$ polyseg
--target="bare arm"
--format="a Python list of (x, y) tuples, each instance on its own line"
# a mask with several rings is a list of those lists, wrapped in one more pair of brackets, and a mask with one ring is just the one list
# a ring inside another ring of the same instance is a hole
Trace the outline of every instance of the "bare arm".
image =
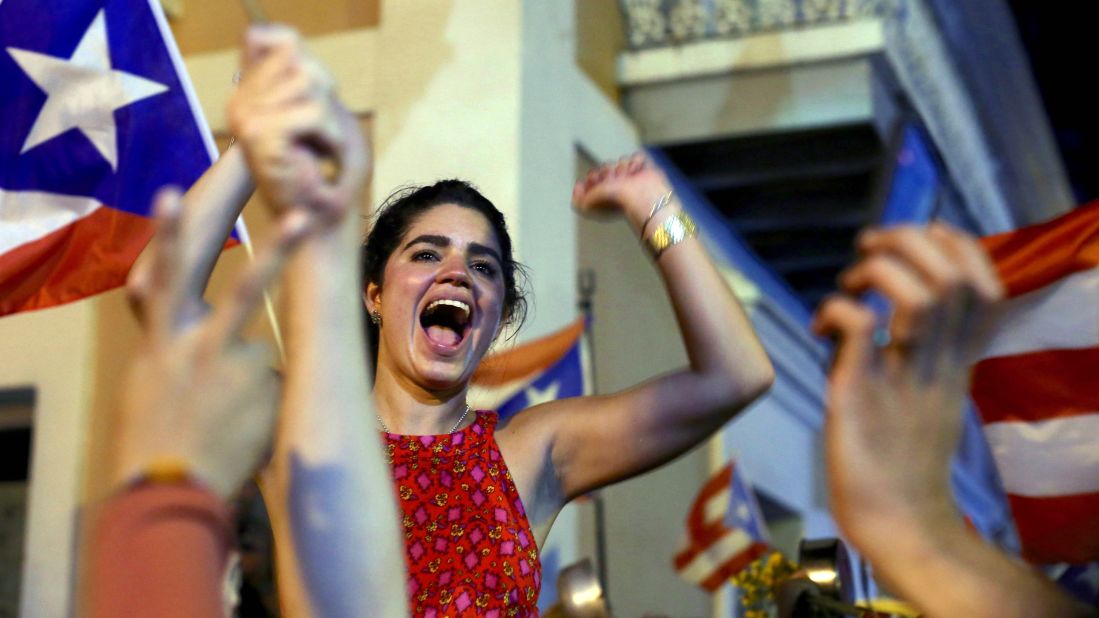
[[(690, 363), (688, 367), (617, 394), (552, 402), (522, 415), (512, 423), (518, 435), (533, 436), (535, 449), (544, 448), (559, 486), (562, 501), (601, 486), (644, 472), (681, 454), (716, 430), (768, 388), (773, 380), (773, 369), (746, 315), (713, 264), (699, 240), (692, 238), (667, 249), (655, 262), (673, 306)], [(573, 194), (579, 210), (618, 210), (640, 235), (653, 203), (670, 189), (662, 172), (639, 156), (615, 166), (596, 170)], [(680, 211), (674, 200), (649, 222), (643, 234), (648, 238), (664, 220)]]
[(1009, 618), (1022, 618), (1036, 616), (1082, 617), (1099, 615), (1070, 597), (1042, 574), (999, 551), (966, 527), (957, 515), (944, 513), (940, 518), (922, 517), (909, 520), (883, 520), (877, 523), (888, 528), (887, 533), (861, 543), (860, 548), (875, 567), (875, 572), (897, 592), (923, 610), (929, 618), (961, 616)]
[(825, 436), (825, 451), (832, 511), (844, 535), (870, 560), (876, 572), (892, 589), (931, 616), (1082, 616), (1090, 614), (1043, 576), (995, 549), (965, 527), (956, 511), (949, 484), (950, 460), (959, 442), (972, 353), (981, 341), (983, 308), (1002, 297), (1001, 286), (986, 256), (972, 238), (937, 223), (928, 230), (904, 228), (864, 233), (859, 239), (864, 258), (840, 277), (841, 286), (852, 296), (873, 289), (891, 300), (890, 344), (881, 349), (873, 344), (876, 319), (872, 311), (849, 296), (837, 296), (824, 303), (814, 325), (819, 333), (840, 335), (840, 344), (830, 378)]
[[(287, 365), (274, 456), (264, 487), (274, 527), (280, 596), (287, 616), (407, 616), (404, 558), (390, 474), (382, 455), (381, 439), (370, 421), (374, 418), (368, 375), (357, 257), (359, 242), (359, 205), (369, 166), (365, 146), (355, 120), (338, 103), (293, 31), (267, 26), (250, 30), (245, 55), (249, 68), (230, 106), (230, 117), (263, 196), (274, 210), (303, 213), (316, 230), (289, 264), (285, 280)], [(338, 178), (325, 179), (318, 151), (334, 156), (341, 168)]]
[(368, 375), (356, 254), (358, 245), (357, 217), (349, 216), (338, 228), (303, 247), (299, 256), (290, 264), (285, 284), (287, 316), (286, 340), (288, 361), (283, 398), (284, 415), (278, 428), (273, 465), (273, 520), (276, 530), (279, 582), (289, 616), (406, 616), (404, 548), (398, 535), (398, 518), (389, 468), (383, 460), (382, 443), (373, 424), (374, 415)]
[[(235, 223), (255, 187), (243, 155), (239, 148), (229, 148), (191, 187), (182, 198), (183, 207), (188, 214), (181, 232), (183, 240), (181, 272), (184, 284), (184, 298), (196, 316), (204, 311), (203, 295), (221, 250), (233, 229)], [(156, 239), (154, 238), (136, 261), (131, 273), (132, 285), (128, 288), (132, 305), (140, 316), (143, 312), (146, 299), (144, 282), (147, 278)]]

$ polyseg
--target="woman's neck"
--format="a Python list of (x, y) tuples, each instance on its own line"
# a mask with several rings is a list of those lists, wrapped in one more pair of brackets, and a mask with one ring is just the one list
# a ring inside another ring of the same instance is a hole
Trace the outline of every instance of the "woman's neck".
[(394, 434), (409, 435), (437, 435), (446, 434), (471, 422), (471, 414), (467, 414), (459, 426), (455, 426), (466, 411), (466, 388), (442, 392), (428, 390), (405, 378), (395, 375), (379, 366), (375, 379), (373, 394), (376, 414), (382, 429)]

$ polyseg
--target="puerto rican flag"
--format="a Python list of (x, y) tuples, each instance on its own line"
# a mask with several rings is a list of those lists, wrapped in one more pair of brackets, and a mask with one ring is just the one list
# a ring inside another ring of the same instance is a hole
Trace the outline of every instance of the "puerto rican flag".
[(686, 522), (687, 538), (683, 549), (674, 556), (674, 566), (680, 577), (713, 593), (733, 576), (770, 551), (766, 525), (751, 487), (742, 476), (733, 461), (723, 467), (704, 485), (693, 503)]
[(541, 338), (490, 355), (481, 363), (473, 377), (469, 398), (470, 404), (476, 409), (489, 409), (497, 411), (501, 421), (526, 408), (550, 401), (591, 394), (590, 355), (586, 339), (587, 318), (581, 317), (566, 328)]
[(153, 232), (150, 209), (154, 193), (166, 184), (186, 189), (209, 167), (217, 154), (157, 0), (3, 0), (0, 4), (0, 176), (0, 315), (54, 306), (119, 286)]
[(1079, 208), (1050, 222), (983, 239), (1010, 296), (992, 339), (974, 369), (971, 389), (1019, 531), (1023, 557), (1034, 563), (1084, 563), (1099, 560), (1099, 201)]

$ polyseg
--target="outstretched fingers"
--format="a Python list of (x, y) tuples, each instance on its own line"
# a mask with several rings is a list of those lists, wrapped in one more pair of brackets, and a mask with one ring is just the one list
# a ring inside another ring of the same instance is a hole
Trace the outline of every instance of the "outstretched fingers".
[(141, 275), (144, 280), (134, 282), (135, 286), (145, 287), (142, 293), (146, 300), (146, 315), (150, 336), (155, 340), (169, 339), (174, 331), (177, 315), (182, 303), (183, 289), (180, 273), (183, 249), (180, 239), (182, 227), (182, 213), (181, 196), (177, 188), (169, 187), (160, 190), (154, 199), (154, 210), (157, 221), (157, 230), (153, 247), (151, 266), (146, 274)]

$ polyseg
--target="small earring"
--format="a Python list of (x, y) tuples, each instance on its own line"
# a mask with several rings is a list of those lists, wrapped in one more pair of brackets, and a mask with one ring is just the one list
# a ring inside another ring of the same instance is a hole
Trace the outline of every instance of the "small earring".
[(380, 328), (382, 324), (382, 318), (379, 312), (376, 310), (369, 314), (370, 320), (374, 325)]

